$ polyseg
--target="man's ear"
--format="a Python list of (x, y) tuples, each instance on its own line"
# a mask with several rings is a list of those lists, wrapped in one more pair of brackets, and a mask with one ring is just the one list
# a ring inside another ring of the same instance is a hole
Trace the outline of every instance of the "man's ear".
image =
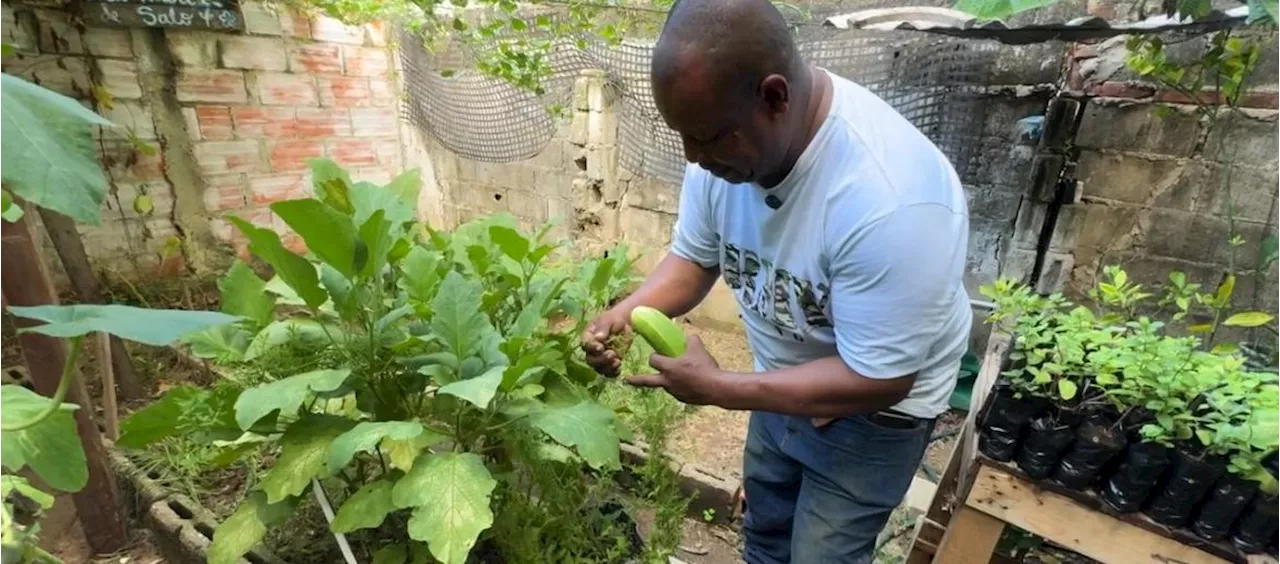
[(771, 74), (763, 79), (760, 84), (759, 94), (766, 107), (774, 114), (782, 114), (786, 112), (790, 102), (790, 85), (784, 76), (777, 74)]

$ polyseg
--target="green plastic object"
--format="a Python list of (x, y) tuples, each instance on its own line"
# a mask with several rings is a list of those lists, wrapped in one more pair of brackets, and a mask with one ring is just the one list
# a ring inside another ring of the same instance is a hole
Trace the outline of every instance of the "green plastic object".
[(980, 369), (979, 357), (971, 351), (967, 351), (962, 360), (957, 379), (957, 385), (949, 399), (949, 405), (954, 409), (967, 412), (970, 405), (974, 380)]

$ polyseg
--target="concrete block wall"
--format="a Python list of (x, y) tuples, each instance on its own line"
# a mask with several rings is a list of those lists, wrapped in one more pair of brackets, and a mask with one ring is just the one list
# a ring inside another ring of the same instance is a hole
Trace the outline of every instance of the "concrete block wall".
[[(1277, 192), (1278, 178), (1276, 45), (1275, 34), (1262, 35), (1262, 56), (1242, 98), (1243, 110), (1233, 118), (1220, 111), (1216, 119), (1203, 115), (1181, 95), (1136, 81), (1122, 66), (1123, 42), (1115, 41), (1077, 51), (1069, 86), (1084, 99), (1075, 140), (1078, 202), (1063, 207), (1052, 236), (1049, 253), (1069, 257), (1073, 264), (1059, 273), (1056, 285), (1077, 296), (1093, 285), (1103, 265), (1121, 264), (1140, 282), (1162, 285), (1171, 269), (1185, 272), (1191, 280), (1213, 288), (1230, 263), (1237, 269), (1236, 306), (1277, 310), (1277, 271), (1274, 265), (1261, 274), (1255, 273), (1260, 240), (1277, 232)], [(1196, 57), (1201, 47), (1189, 45), (1181, 56)], [(1229, 241), (1232, 231), (1244, 240), (1235, 247)]]
[[(306, 159), (325, 156), (351, 169), (355, 179), (386, 183), (403, 168), (393, 55), (382, 25), (350, 26), (332, 19), (252, 2), (242, 3), (245, 30), (237, 33), (165, 29), (115, 29), (88, 27), (73, 15), (74, 5), (43, 1), (38, 5), (6, 1), (3, 5), (3, 40), (16, 46), (16, 54), (3, 59), (4, 71), (81, 100), (123, 128), (102, 135), (102, 160), (112, 182), (101, 225), (82, 227), (87, 249), (98, 265), (132, 265), (144, 276), (176, 248), (168, 239), (180, 233), (189, 245), (203, 244), (205, 255), (218, 253), (228, 243), (243, 247), (239, 234), (224, 218), (231, 213), (281, 232), (289, 246), (301, 249), (301, 242), (266, 208), (273, 202), (312, 194)], [(143, 193), (154, 203), (148, 213), (137, 213), (132, 202)], [(130, 136), (156, 150), (138, 151)]]

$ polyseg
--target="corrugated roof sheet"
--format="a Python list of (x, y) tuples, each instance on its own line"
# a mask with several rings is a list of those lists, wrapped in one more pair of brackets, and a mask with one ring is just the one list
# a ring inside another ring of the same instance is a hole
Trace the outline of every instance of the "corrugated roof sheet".
[(1113, 24), (1094, 16), (1074, 18), (1068, 21), (1010, 27), (999, 21), (982, 22), (970, 14), (947, 8), (921, 6), (915, 7), (881, 8), (864, 10), (828, 17), (823, 25), (845, 30), (911, 30), (969, 38), (992, 39), (1002, 43), (1015, 45), (1040, 43), (1054, 40), (1076, 42), (1089, 42), (1122, 35), (1158, 33), (1172, 31), (1191, 33), (1206, 33), (1244, 24), (1249, 12), (1248, 6), (1241, 6), (1224, 11), (1216, 10), (1204, 17), (1193, 20), (1161, 15), (1135, 22)]

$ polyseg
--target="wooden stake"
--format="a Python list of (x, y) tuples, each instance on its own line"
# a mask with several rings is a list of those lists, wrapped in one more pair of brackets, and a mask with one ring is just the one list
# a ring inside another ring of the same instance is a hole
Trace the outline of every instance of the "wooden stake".
[[(63, 214), (40, 208), (39, 213), (73, 289), (80, 300), (86, 303), (105, 304), (101, 289), (101, 285), (90, 263), (81, 238), (73, 220)], [(131, 358), (123, 341), (116, 337), (110, 335), (112, 367), (120, 388), (120, 395), (126, 399), (135, 399), (144, 397), (144, 391), (138, 381)]]
[[(66, 401), (81, 406), (75, 413), (78, 434), (86, 455), (89, 476), (86, 487), (72, 495), (78, 517), (90, 548), (96, 553), (110, 553), (122, 549), (129, 541), (118, 490), (99, 431), (93, 419), (93, 406), (82, 380), (77, 378), (76, 385), (70, 388)], [(0, 222), (0, 269), (10, 274), (0, 277), (5, 304), (17, 306), (57, 305), (57, 297), (40, 257), (28, 214), (16, 223)], [(36, 391), (46, 396), (54, 396), (67, 355), (66, 343), (62, 340), (33, 333), (22, 333), (17, 336)], [(14, 318), (18, 328), (40, 324), (23, 318)]]
[(107, 437), (113, 442), (119, 439), (119, 412), (115, 386), (110, 337), (108, 333), (99, 332), (95, 334), (96, 353), (98, 369), (102, 383), (102, 403)]

